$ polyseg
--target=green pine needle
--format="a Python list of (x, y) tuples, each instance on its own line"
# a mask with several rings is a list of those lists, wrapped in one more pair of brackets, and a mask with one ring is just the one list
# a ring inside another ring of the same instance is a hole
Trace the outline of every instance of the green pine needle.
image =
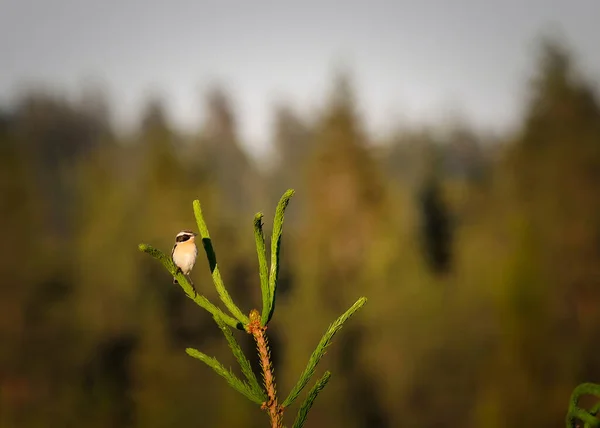
[(227, 324), (217, 316), (214, 316), (215, 321), (224, 334), (232, 351), (233, 354), (237, 360), (244, 375), (248, 381), (250, 387), (255, 395), (261, 397), (262, 402), (267, 401), (267, 396), (264, 390), (260, 385), (252, 369), (249, 361), (246, 357)]
[(270, 311), (270, 307), (271, 301), (269, 283), (269, 275), (267, 261), (265, 240), (262, 221), (263, 217), (263, 214), (259, 212), (254, 216), (254, 230), (259, 266), (259, 273), (261, 285), (262, 302), (263, 306), (261, 320), (261, 325), (266, 325)]
[(318, 395), (324, 388), (328, 382), (331, 376), (331, 372), (326, 371), (322, 377), (320, 378), (309, 392), (309, 393), (299, 410), (296, 418), (292, 428), (302, 428), (307, 418), (309, 410), (310, 410), (315, 400)]
[(224, 285), (217, 263), (216, 256), (202, 212), (199, 200), (193, 200), (193, 208), (197, 223), (203, 246), (206, 253), (214, 284), (218, 293), (220, 298), (232, 315), (245, 325), (249, 323), (248, 317), (236, 306)]
[(288, 189), (281, 198), (277, 206), (275, 215), (271, 241), (271, 266), (269, 278), (270, 308), (269, 314), (264, 324), (268, 323), (272, 317), (275, 307), (276, 292), (278, 280), (279, 268), (279, 262), (281, 243), (281, 239), (283, 228), (284, 214), (291, 198), (295, 193), (293, 189)]
[(329, 345), (333, 337), (343, 326), (344, 322), (348, 320), (353, 314), (365, 304), (367, 300), (366, 297), (361, 297), (343, 314), (332, 324), (329, 327), (322, 338), (317, 347), (311, 356), (307, 365), (298, 382), (291, 391), (286, 399), (283, 403), (283, 407), (287, 407), (293, 403), (301, 391), (307, 384), (314, 373), (317, 365), (320, 360), (326, 352), (326, 349)]
[(141, 251), (147, 253), (160, 262), (177, 281), (188, 297), (201, 307), (209, 312), (214, 316), (218, 316), (229, 326), (242, 330), (244, 329), (244, 325), (232, 317), (226, 314), (220, 309), (214, 305), (205, 297), (197, 293), (189, 282), (186, 276), (180, 271), (176, 267), (170, 257), (168, 257), (161, 251), (147, 244), (141, 244), (138, 246)]
[(203, 353), (193, 348), (187, 348), (186, 353), (192, 357), (200, 360), (210, 367), (219, 375), (226, 379), (229, 385), (255, 403), (261, 405), (264, 401), (262, 396), (256, 393), (247, 383), (242, 381), (238, 378), (231, 371), (226, 369), (219, 361), (212, 357), (210, 357)]

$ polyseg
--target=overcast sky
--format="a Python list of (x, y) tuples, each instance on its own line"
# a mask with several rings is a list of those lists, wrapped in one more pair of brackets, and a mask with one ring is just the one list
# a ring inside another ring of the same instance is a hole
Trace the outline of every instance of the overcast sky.
[(451, 106), (459, 106), (463, 114), (481, 125), (499, 127), (514, 118), (531, 65), (535, 38), (550, 25), (558, 25), (588, 71), (600, 75), (600, 0), (411, 0), (332, 1), (190, 0), (0, 0), (0, 101), (10, 100), (21, 83), (35, 81), (75, 90), (86, 77), (101, 77), (106, 83), (121, 123), (133, 120), (149, 89), (161, 90), (177, 124), (188, 127), (199, 122), (202, 112), (201, 94), (216, 78), (232, 89), (244, 138), (262, 149), (268, 136), (273, 102), (285, 96), (304, 111), (322, 101), (335, 65), (340, 61), (351, 66), (367, 124), (372, 129), (389, 123), (389, 119), (420, 120), (438, 116)]

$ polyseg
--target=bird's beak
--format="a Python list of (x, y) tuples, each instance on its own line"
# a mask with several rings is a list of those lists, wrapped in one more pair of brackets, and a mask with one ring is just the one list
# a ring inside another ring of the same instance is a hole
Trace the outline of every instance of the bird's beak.
[(193, 233), (194, 237), (198, 236), (198, 233), (194, 233), (196, 232)]

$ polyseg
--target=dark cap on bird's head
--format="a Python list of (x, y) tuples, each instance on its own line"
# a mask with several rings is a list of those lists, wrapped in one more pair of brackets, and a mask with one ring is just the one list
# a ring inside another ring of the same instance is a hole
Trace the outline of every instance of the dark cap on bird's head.
[(176, 242), (181, 242), (186, 241), (198, 235), (194, 232), (190, 230), (183, 230), (177, 234), (176, 237)]

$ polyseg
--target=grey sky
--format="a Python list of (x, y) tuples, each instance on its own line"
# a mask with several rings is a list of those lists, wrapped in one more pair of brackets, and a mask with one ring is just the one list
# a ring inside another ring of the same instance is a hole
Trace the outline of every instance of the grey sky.
[(272, 103), (281, 97), (288, 98), (304, 112), (321, 103), (337, 60), (350, 65), (356, 79), (358, 93), (370, 129), (389, 124), (389, 119), (416, 120), (435, 117), (451, 106), (458, 106), (464, 115), (483, 125), (500, 126), (514, 118), (531, 65), (535, 37), (550, 24), (558, 24), (584, 65), (597, 76), (600, 71), (600, 0), (509, 0), (493, 1), (475, 0), (321, 1), (177, 0), (164, 1), (142, 0), (0, 0), (0, 57), (3, 63), (0, 79), (0, 101), (13, 96), (18, 85), (27, 81), (45, 82), (63, 88), (75, 88), (89, 75), (105, 80), (121, 123), (133, 120), (148, 88), (160, 89), (177, 123), (188, 127), (200, 123), (203, 91), (216, 78), (229, 86), (233, 94), (243, 135), (250, 144), (263, 148), (268, 137)]

